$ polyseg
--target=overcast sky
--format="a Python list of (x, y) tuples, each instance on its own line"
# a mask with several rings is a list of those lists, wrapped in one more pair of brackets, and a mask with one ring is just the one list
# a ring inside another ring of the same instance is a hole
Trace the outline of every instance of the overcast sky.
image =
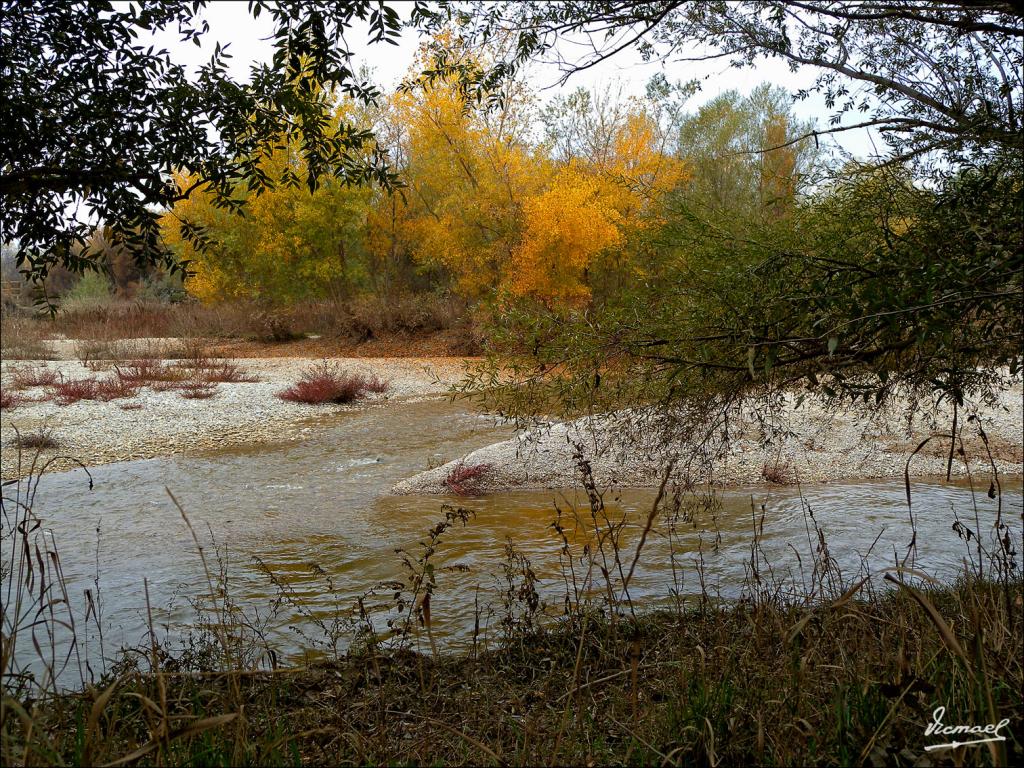
[[(655, 73), (664, 72), (670, 81), (701, 80), (701, 90), (687, 104), (694, 111), (703, 103), (728, 90), (736, 90), (745, 95), (764, 80), (773, 83), (792, 93), (813, 83), (815, 71), (806, 67), (794, 74), (781, 59), (763, 59), (756, 68), (733, 69), (725, 59), (696, 64), (691, 62), (643, 62), (636, 50), (625, 50), (605, 62), (572, 76), (565, 86), (558, 85), (561, 73), (555, 64), (537, 64), (530, 71), (530, 83), (539, 89), (542, 103), (556, 94), (577, 88), (604, 89), (623, 83), (623, 94), (642, 94), (646, 83)], [(215, 43), (230, 43), (229, 51), (233, 57), (229, 69), (236, 78), (245, 79), (252, 62), (269, 62), (273, 52), (268, 38), (273, 29), (271, 20), (266, 14), (255, 20), (249, 13), (245, 2), (210, 2), (201, 14), (211, 25), (202, 47), (181, 41), (170, 30), (157, 38), (159, 44), (169, 49), (176, 60), (184, 64), (197, 66), (208, 61)], [(422, 37), (414, 30), (404, 30), (399, 47), (386, 44), (368, 44), (366, 34), (354, 30), (348, 42), (356, 56), (356, 66), (366, 64), (373, 69), (376, 82), (386, 89), (394, 87), (407, 73)], [(842, 133), (834, 141), (854, 155), (864, 158), (885, 147), (881, 139), (865, 130)], [(813, 96), (794, 103), (794, 113), (803, 120), (815, 120), (819, 128), (827, 128), (829, 112), (820, 96)], [(572, 57), (572, 44), (565, 43), (559, 48), (565, 57)], [(405, 19), (408, 4), (393, 3)]]

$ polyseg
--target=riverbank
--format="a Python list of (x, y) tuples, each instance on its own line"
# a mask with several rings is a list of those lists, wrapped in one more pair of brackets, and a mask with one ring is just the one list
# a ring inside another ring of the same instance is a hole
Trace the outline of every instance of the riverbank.
[[(387, 390), (349, 405), (308, 405), (283, 401), (275, 395), (298, 380), (315, 359), (297, 358), (244, 359), (233, 362), (242, 377), (256, 380), (216, 383), (208, 398), (188, 399), (176, 390), (159, 391), (147, 385), (132, 396), (108, 401), (84, 400), (63, 407), (51, 399), (40, 401), (47, 387), (32, 387), (17, 391), (18, 405), (3, 410), (0, 432), (0, 476), (9, 479), (26, 474), (35, 450), (22, 451), (20, 468), (15, 434), (47, 436), (55, 445), (43, 449), (36, 467), (56, 456), (73, 457), (88, 466), (178, 454), (194, 454), (231, 447), (269, 445), (300, 441), (309, 431), (354, 408), (385, 407), (390, 402), (442, 395), (463, 376), (465, 360), (461, 358), (342, 358), (333, 360), (346, 372), (377, 377), (388, 384)], [(17, 371), (49, 372), (66, 380), (113, 376), (112, 371), (93, 373), (77, 361), (5, 361), (0, 372), (0, 386), (12, 393)], [(47, 468), (49, 472), (75, 467), (70, 459), (58, 459)]]
[(950, 463), (953, 408), (947, 403), (922, 402), (914, 405), (898, 396), (878, 411), (860, 404), (827, 405), (818, 400), (789, 393), (775, 409), (740, 407), (718, 422), (703, 425), (700, 442), (687, 437), (696, 431), (670, 424), (666, 430), (659, 413), (634, 410), (537, 427), (400, 482), (392, 489), (395, 494), (437, 494), (453, 492), (453, 482), (472, 492), (485, 493), (509, 490), (577, 487), (583, 479), (579, 459), (587, 459), (597, 486), (657, 487), (669, 462), (675, 462), (675, 478), (683, 482), (708, 483), (721, 487), (763, 483), (792, 484), (861, 479), (902, 478), (909, 462), (912, 477), (945, 476), (948, 467), (956, 477), (974, 476), (990, 478), (993, 465), (1000, 475), (1020, 475), (1024, 470), (1024, 391), (1018, 382), (1001, 391), (989, 402), (967, 400), (957, 415), (957, 438)]
[[(536, 628), (512, 621), (501, 647), (448, 655), (386, 648), (369, 634), (361, 652), (299, 668), (236, 669), (218, 648), (241, 651), (228, 637), (207, 635), (192, 656), (170, 656), (145, 648), (108, 678), (82, 692), (37, 698), (4, 719), (3, 764), (115, 764), (129, 757), (167, 765), (854, 765), (1019, 764), (1024, 757), (1021, 741), (1021, 581), (1001, 585), (970, 579), (957, 586), (919, 591), (908, 586), (879, 593), (863, 588), (800, 606), (761, 595), (751, 604), (725, 604), (700, 599), (678, 611), (612, 619), (597, 612), (576, 612), (554, 628)], [(928, 729), (937, 717), (946, 725), (991, 725), (1004, 740), (956, 747)]]

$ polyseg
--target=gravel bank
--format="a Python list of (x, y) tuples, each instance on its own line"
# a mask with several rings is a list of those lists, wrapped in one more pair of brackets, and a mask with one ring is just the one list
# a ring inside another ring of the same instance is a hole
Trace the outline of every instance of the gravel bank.
[[(60, 447), (41, 453), (44, 460), (56, 455), (76, 457), (88, 466), (127, 460), (206, 451), (232, 446), (281, 443), (300, 439), (304, 431), (348, 410), (386, 405), (390, 401), (439, 395), (463, 376), (464, 360), (459, 358), (382, 358), (336, 359), (345, 370), (377, 375), (390, 383), (388, 392), (350, 405), (311, 406), (280, 401), (274, 394), (299, 379), (302, 371), (317, 360), (296, 358), (237, 360), (241, 370), (260, 379), (255, 383), (217, 383), (215, 397), (190, 401), (174, 391), (159, 392), (144, 387), (136, 397), (105, 402), (83, 401), (64, 407), (51, 402), (26, 402), (0, 413), (0, 476), (6, 480), (27, 472), (28, 466), (18, 467), (18, 450), (12, 445), (16, 434), (48, 433)], [(0, 386), (8, 390), (14, 369), (30, 366), (56, 371), (70, 379), (111, 373), (94, 374), (76, 361), (5, 361), (0, 369)], [(36, 387), (16, 394), (29, 398), (39, 398), (45, 390)], [(48, 468), (53, 471), (69, 468), (71, 463), (60, 459)], [(24, 451), (23, 461), (29, 461), (36, 451)]]
[[(135, 398), (106, 402), (86, 401), (63, 407), (51, 402), (32, 402), (44, 393), (39, 387), (17, 393), (29, 401), (0, 413), (0, 477), (9, 479), (28, 472), (13, 444), (16, 430), (22, 434), (47, 433), (59, 446), (42, 452), (41, 457), (73, 456), (89, 466), (127, 460), (207, 451), (236, 446), (281, 444), (301, 439), (304, 433), (349, 410), (385, 406), (389, 401), (438, 396), (461, 379), (467, 361), (462, 358), (334, 358), (345, 370), (374, 374), (390, 382), (389, 391), (352, 405), (310, 406), (283, 402), (274, 395), (297, 379), (315, 358), (267, 358), (238, 360), (241, 370), (260, 379), (254, 383), (219, 383), (212, 399), (188, 400), (175, 391), (160, 392), (144, 387)], [(730, 418), (729, 439), (714, 438), (676, 474), (721, 485), (742, 485), (767, 481), (783, 483), (901, 477), (908, 458), (925, 438), (949, 431), (953, 412), (945, 405), (907, 415), (907, 404), (898, 401), (877, 415), (853, 406), (831, 411), (814, 401), (788, 397), (767, 431), (750, 408)], [(461, 464), (488, 466), (468, 487), (483, 493), (510, 489), (570, 487), (581, 481), (575, 446), (582, 445), (598, 485), (655, 486), (666, 463), (675, 457), (694, 456), (693, 446), (683, 441), (659, 439), (657, 430), (635, 428), (648, 415), (635, 411), (540, 427), (396, 484), (394, 494), (449, 493), (448, 475)], [(1001, 474), (1020, 475), (1023, 471), (1024, 393), (1019, 382), (999, 394), (994, 404), (968, 402), (960, 415), (961, 436), (972, 474), (988, 476), (989, 461), (971, 414), (977, 415), (986, 432), (996, 466)], [(935, 436), (913, 459), (910, 469), (915, 476), (945, 475), (950, 439)], [(76, 361), (11, 361), (0, 366), (0, 384), (7, 391), (15, 369), (27, 365), (52, 370), (70, 379), (95, 375)], [(969, 467), (957, 456), (952, 469), (960, 477)], [(61, 459), (48, 466), (51, 471), (69, 468), (70, 462)], [(639, 432), (647, 436), (642, 441), (628, 436)], [(23, 461), (36, 452), (24, 451)]]
[[(478, 492), (569, 487), (581, 482), (575, 445), (581, 445), (598, 485), (657, 486), (668, 460), (679, 456), (678, 478), (725, 486), (771, 482), (788, 484), (846, 479), (901, 478), (909, 458), (926, 437), (937, 435), (912, 457), (912, 476), (945, 476), (950, 444), (952, 407), (930, 405), (933, 411), (908, 415), (907, 403), (896, 401), (882, 413), (868, 414), (862, 406), (827, 409), (818, 402), (787, 397), (767, 430), (748, 407), (730, 419), (728, 441), (717, 434), (697, 453), (689, 441), (665, 441), (650, 437), (654, 430), (636, 430), (637, 422), (648, 415), (638, 412), (625, 412), (537, 428), (512, 439), (487, 446), (460, 459), (401, 481), (391, 490), (396, 494), (451, 493), (447, 480), (460, 466), (489, 465), (468, 487)], [(1002, 476), (1022, 474), (1023, 391), (1019, 383), (1001, 392), (994, 404), (966, 403), (958, 418), (966, 462), (956, 455), (952, 472), (961, 477), (970, 472), (987, 486), (991, 467), (977, 424), (984, 427), (996, 467)], [(627, 437), (639, 431), (648, 434), (646, 441)], [(973, 413), (980, 421), (968, 420)]]

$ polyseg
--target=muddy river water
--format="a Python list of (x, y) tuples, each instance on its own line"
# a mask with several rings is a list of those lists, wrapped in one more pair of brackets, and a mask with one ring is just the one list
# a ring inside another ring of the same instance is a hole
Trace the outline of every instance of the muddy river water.
[[(589, 530), (574, 531), (572, 508), (592, 527), (587, 496), (580, 490), (516, 491), (475, 498), (388, 495), (393, 482), (511, 435), (509, 429), (463, 405), (434, 400), (351, 411), (309, 431), (305, 440), (277, 447), (115, 464), (92, 469), (92, 490), (82, 470), (43, 476), (34, 509), (54, 535), (73, 603), (98, 579), (106, 651), (139, 642), (146, 628), (145, 581), (157, 624), (179, 632), (195, 616), (188, 598), (203, 592), (206, 581), (191, 533), (167, 492), (171, 491), (187, 513), (213, 569), (226, 568), (229, 593), (241, 610), (259, 618), (269, 639), (287, 656), (316, 644), (339, 607), (348, 610), (356, 598), (382, 582), (400, 580), (407, 574), (395, 549), (404, 548), (416, 558), (429, 529), (442, 517), (445, 503), (473, 509), (477, 516), (445, 533), (434, 557), (437, 586), (431, 609), (438, 641), (454, 646), (467, 641), (476, 623), (490, 640), (500, 635), (505, 548), (509, 541), (530, 560), (548, 615), (558, 615), (567, 588), (561, 540), (551, 525), (560, 507), (570, 536), (582, 547)], [(884, 569), (904, 555), (912, 534), (903, 482), (848, 482), (801, 487), (731, 489), (718, 493), (719, 505), (700, 509), (673, 528), (661, 521), (649, 537), (628, 592), (636, 603), (650, 605), (700, 593), (701, 585), (726, 597), (739, 596), (752, 567), (751, 544), (754, 527), (761, 533), (755, 565), (795, 584), (806, 583), (819, 539), (812, 525), (821, 527), (831, 555), (850, 577), (861, 568)], [(915, 480), (911, 489), (917, 530), (915, 567), (940, 579), (953, 579), (977, 550), (966, 546), (953, 527), (958, 517), (990, 549), (997, 502), (988, 497), (989, 478), (977, 478), (974, 493), (968, 485)], [(623, 556), (628, 566), (655, 490), (609, 490), (604, 499), (610, 519), (628, 521), (622, 532)], [(1021, 483), (1013, 479), (1003, 482), (1002, 513), (1017, 549), (1021, 549)], [(365, 603), (376, 606), (394, 593), (390, 587)], [(291, 602), (277, 601), (284, 587)]]

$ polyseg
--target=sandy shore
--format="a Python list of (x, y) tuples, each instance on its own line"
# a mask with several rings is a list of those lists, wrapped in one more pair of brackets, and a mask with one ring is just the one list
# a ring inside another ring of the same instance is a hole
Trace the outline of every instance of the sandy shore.
[[(23, 451), (19, 469), (19, 452), (13, 445), (16, 430), (23, 434), (48, 433), (59, 445), (58, 449), (43, 451), (43, 460), (56, 455), (76, 457), (88, 466), (142, 458), (201, 452), (236, 446), (282, 443), (297, 440), (308, 430), (338, 414), (354, 408), (380, 407), (392, 401), (440, 395), (463, 376), (464, 360), (460, 358), (367, 358), (335, 360), (347, 371), (375, 374), (390, 383), (388, 391), (351, 405), (307, 405), (284, 402), (274, 395), (295, 381), (314, 360), (298, 358), (237, 360), (240, 370), (259, 379), (254, 383), (219, 383), (212, 399), (190, 400), (173, 391), (158, 392), (144, 387), (136, 397), (105, 402), (83, 401), (64, 407), (51, 402), (26, 402), (0, 413), (0, 475), (4, 480), (25, 474), (34, 451)], [(94, 374), (77, 361), (5, 361), (0, 369), (0, 386), (9, 387), (13, 370), (25, 364), (54, 370), (71, 379), (111, 373)], [(39, 387), (17, 393), (25, 398), (36, 398), (44, 393)], [(70, 464), (62, 460), (50, 466), (51, 471), (69, 468)]]
[[(676, 479), (726, 486), (769, 482), (788, 484), (850, 479), (902, 478), (911, 454), (910, 474), (915, 477), (946, 476), (953, 408), (945, 404), (910, 413), (906, 402), (894, 401), (884, 412), (871, 414), (863, 406), (829, 409), (814, 401), (787, 396), (767, 429), (751, 407), (730, 416), (728, 440), (717, 430), (696, 449), (693, 441), (669, 437), (654, 427), (638, 428), (638, 423), (650, 415), (634, 411), (539, 427), (398, 483), (392, 490), (395, 494), (451, 493), (450, 483), (462, 467), (486, 467), (464, 487), (480, 493), (516, 488), (552, 488), (576, 486), (584, 479), (578, 466), (577, 445), (590, 464), (597, 486), (657, 486), (669, 461), (676, 460)], [(1022, 475), (1022, 432), (1024, 428), (1024, 392), (1018, 383), (1001, 392), (992, 404), (967, 401), (959, 416), (959, 443), (965, 454), (955, 454), (951, 471), (960, 478), (969, 473), (987, 488), (993, 463), (1001, 476)], [(979, 423), (988, 437), (988, 450), (980, 438)], [(927, 437), (934, 436), (922, 449), (914, 451)]]

